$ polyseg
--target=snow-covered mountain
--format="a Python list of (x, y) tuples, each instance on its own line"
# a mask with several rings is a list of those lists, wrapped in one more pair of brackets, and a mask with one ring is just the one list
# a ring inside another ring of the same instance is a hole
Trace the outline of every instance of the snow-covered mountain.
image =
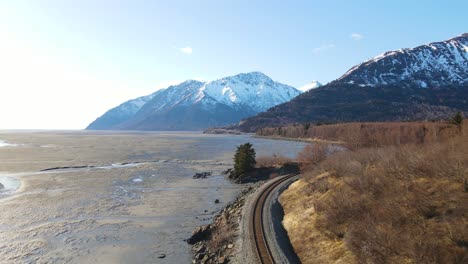
[(298, 88), (301, 92), (306, 92), (312, 89), (314, 89), (322, 86), (323, 85), (319, 82), (315, 80), (313, 80), (313, 81), (303, 86)]
[(337, 80), (339, 82), (361, 85), (362, 86), (371, 86), (393, 84), (401, 84), (405, 86), (418, 87), (422, 88), (443, 86), (448, 85), (461, 85), (468, 82), (468, 32), (449, 40), (422, 45), (414, 48), (402, 49), (386, 52), (353, 67)]
[(191, 80), (167, 88), (156, 92), (149, 96), (131, 100), (109, 111), (89, 125), (87, 129), (117, 129), (140, 130), (196, 130), (214, 126), (220, 126), (238, 122), (243, 118), (248, 117), (290, 100), (302, 92), (290, 86), (276, 82), (261, 72), (250, 72), (236, 75), (209, 82), (202, 82)]
[(287, 101), (300, 94), (300, 91), (290, 86), (275, 82), (271, 78), (260, 72), (252, 72), (250, 73), (243, 73), (207, 83), (199, 90), (196, 96), (196, 101), (203, 101), (206, 97), (208, 103), (213, 99), (217, 102), (235, 108), (249, 108), (255, 112), (264, 111), (271, 107)]
[(382, 54), (353, 67), (338, 79), (325, 85), (301, 94), (288, 102), (271, 108), (265, 112), (260, 113), (255, 116), (243, 120), (237, 125), (228, 128), (249, 132), (254, 132), (260, 128), (298, 123), (323, 123), (377, 121), (396, 121), (448, 119), (458, 112), (468, 117), (468, 32), (445, 41), (431, 43), (413, 48), (386, 52)]
[(97, 119), (86, 128), (88, 129), (99, 130), (103, 129), (107, 129), (108, 127), (112, 127), (117, 126), (127, 121), (133, 117), (142, 107), (144, 105), (149, 101), (157, 94), (162, 91), (160, 90), (152, 94), (127, 101), (116, 107), (109, 110), (103, 115)]

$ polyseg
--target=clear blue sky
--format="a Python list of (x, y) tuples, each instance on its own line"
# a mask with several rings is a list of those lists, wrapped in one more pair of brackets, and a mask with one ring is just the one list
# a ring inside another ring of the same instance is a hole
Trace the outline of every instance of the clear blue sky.
[(278, 81), (298, 87), (315, 80), (325, 83), (337, 78), (355, 64), (386, 51), (447, 39), (468, 31), (468, 1), (284, 1), (223, 0), (202, 1), (78, 0), (0, 0), (0, 128), (83, 128), (106, 110), (130, 98), (150, 93), (169, 84), (193, 78), (210, 80), (242, 72), (261, 71)]

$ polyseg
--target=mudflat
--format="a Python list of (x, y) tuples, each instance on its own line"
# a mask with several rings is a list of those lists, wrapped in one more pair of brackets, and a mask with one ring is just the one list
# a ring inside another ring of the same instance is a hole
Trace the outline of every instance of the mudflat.
[[(6, 143), (0, 149), (0, 177), (19, 180), (20, 184), (18, 190), (3, 190), (0, 199), (0, 259), (8, 263), (190, 263), (190, 248), (184, 241), (195, 227), (210, 222), (214, 214), (236, 197), (241, 187), (230, 182), (223, 177), (221, 172), (232, 166), (232, 156), (237, 145), (250, 141), (259, 155), (279, 154), (292, 157), (303, 147), (304, 143), (253, 138), (247, 135), (206, 135), (199, 133), (177, 132), (100, 132), (78, 131), (46, 132), (0, 131), (0, 140)], [(212, 172), (212, 176), (205, 179), (192, 179), (196, 172)], [(216, 198), (221, 203), (213, 203)]]

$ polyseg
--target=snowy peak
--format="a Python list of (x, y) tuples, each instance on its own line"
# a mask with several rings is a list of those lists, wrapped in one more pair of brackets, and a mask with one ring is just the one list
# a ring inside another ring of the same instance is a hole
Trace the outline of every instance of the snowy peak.
[(215, 105), (220, 104), (233, 108), (248, 108), (255, 112), (264, 111), (273, 106), (288, 101), (301, 93), (298, 90), (290, 86), (275, 82), (265, 74), (258, 72), (243, 73), (233, 76), (227, 77), (206, 83), (192, 80), (170, 87), (149, 102), (142, 110), (143, 112), (154, 111), (158, 111), (164, 108), (170, 108), (179, 105), (188, 105), (199, 104), (206, 109), (212, 109)]
[(188, 105), (194, 103), (194, 96), (198, 91), (205, 83), (200, 81), (192, 80), (188, 80), (177, 85), (170, 86), (156, 95), (142, 107), (136, 114), (140, 116), (151, 114), (153, 112), (162, 111), (167, 110), (177, 105)]
[(232, 107), (244, 107), (248, 106), (257, 112), (264, 111), (273, 106), (290, 100), (301, 93), (298, 90), (290, 86), (275, 82), (271, 78), (260, 72), (252, 72), (250, 73), (243, 73), (233, 76), (227, 77), (207, 83), (201, 88), (199, 98), (206, 96), (211, 98), (217, 102)]
[(122, 111), (127, 112), (130, 114), (133, 114), (136, 113), (139, 109), (140, 111), (141, 107), (153, 98), (155, 94), (154, 93), (152, 94), (147, 96), (143, 96), (135, 99), (130, 100), (120, 105), (119, 109)]
[(322, 86), (323, 85), (319, 82), (315, 80), (313, 80), (313, 81), (297, 89), (300, 90), (302, 92), (306, 92), (312, 89), (314, 89)]
[(156, 92), (150, 96), (134, 99), (110, 110), (91, 124), (87, 129), (121, 129), (154, 130), (179, 130), (202, 129), (212, 126), (218, 126), (236, 123), (243, 118), (251, 116), (277, 105), (288, 101), (300, 94), (301, 92), (290, 86), (276, 82), (261, 72), (250, 72), (227, 77), (209, 82), (204, 82), (189, 80)]
[(454, 38), (440, 42), (435, 42), (413, 48), (401, 49), (384, 53), (353, 67), (336, 81), (340, 82), (356, 84), (363, 86), (371, 86), (393, 84), (401, 83), (406, 85), (423, 88), (430, 87), (437, 87), (447, 85), (460, 85), (468, 82), (468, 32)]

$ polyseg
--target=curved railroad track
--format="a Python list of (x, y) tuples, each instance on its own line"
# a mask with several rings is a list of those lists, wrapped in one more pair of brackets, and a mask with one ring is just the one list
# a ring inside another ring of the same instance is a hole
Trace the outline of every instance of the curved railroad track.
[(297, 175), (297, 174), (289, 174), (276, 179), (269, 183), (267, 187), (263, 188), (263, 189), (256, 198), (254, 205), (252, 209), (250, 223), (250, 234), (253, 241), (254, 250), (256, 253), (259, 263), (266, 264), (272, 264), (276, 263), (273, 256), (269, 245), (267, 241), (263, 223), (263, 213), (266, 199), (273, 190), (282, 183), (287, 180)]

